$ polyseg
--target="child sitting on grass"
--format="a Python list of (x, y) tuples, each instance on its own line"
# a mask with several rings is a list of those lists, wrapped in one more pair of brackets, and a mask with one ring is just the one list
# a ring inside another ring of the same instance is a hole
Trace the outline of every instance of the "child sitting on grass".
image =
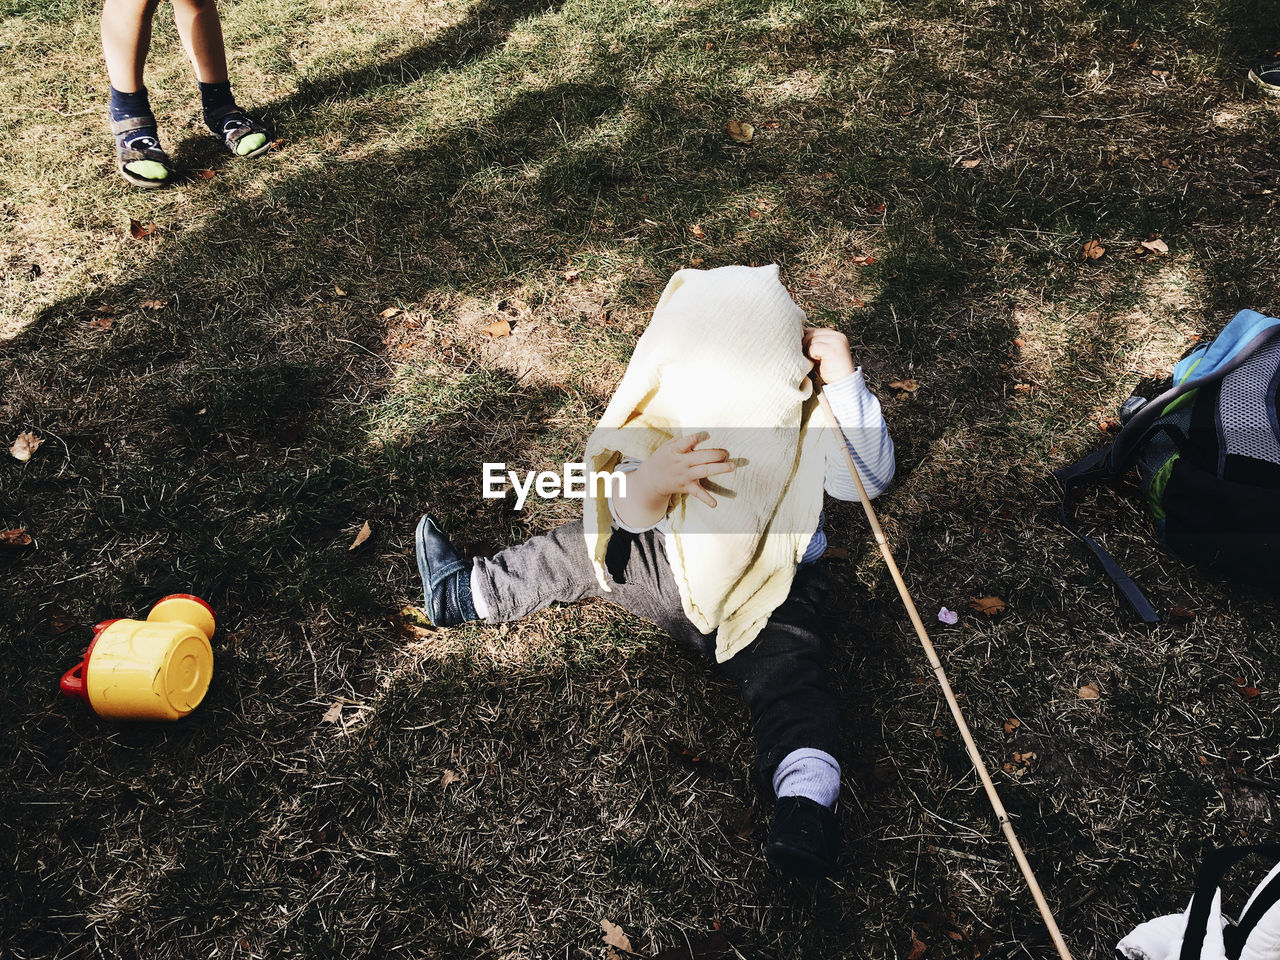
[[(837, 442), (847, 443), (871, 497), (884, 490), (894, 473), (893, 446), (876, 400), (855, 367), (844, 334), (803, 327), (804, 316), (777, 279), (777, 268), (728, 267), (710, 271), (680, 271), (670, 283), (588, 448), (588, 468), (616, 469), (626, 476), (625, 489), (604, 497), (589, 489), (584, 522), (571, 522), (486, 559), (464, 562), (430, 514), (420, 519), (415, 538), (427, 615), (439, 627), (479, 620), (494, 624), (516, 620), (553, 603), (604, 596), (699, 651), (736, 682), (751, 713), (757, 745), (756, 771), (763, 791), (778, 798), (764, 850), (770, 862), (788, 875), (812, 880), (833, 872), (838, 852), (837, 704), (828, 680), (829, 644), (821, 616), (833, 584), (820, 559), (827, 548), (820, 509), (823, 489), (843, 501), (858, 498)], [(815, 368), (844, 435), (822, 429), (809, 374)]]
[[(175, 173), (170, 158), (160, 145), (157, 126), (143, 81), (143, 72), (150, 45), (153, 19), (159, 0), (105, 0), (101, 20), (101, 35), (110, 83), (110, 121), (116, 147), (118, 172), (133, 185), (145, 188), (165, 186)], [(172, 0), (175, 23), (198, 80), (205, 123), (238, 158), (257, 157), (270, 149), (266, 127), (237, 105), (231, 92), (220, 20), (214, 0)]]

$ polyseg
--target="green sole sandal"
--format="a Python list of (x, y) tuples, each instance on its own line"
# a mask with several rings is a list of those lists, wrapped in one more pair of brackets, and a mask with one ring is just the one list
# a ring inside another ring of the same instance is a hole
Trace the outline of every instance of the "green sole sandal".
[(111, 123), (111, 131), (116, 140), (117, 168), (122, 177), (133, 185), (146, 189), (158, 188), (168, 185), (173, 178), (174, 170), (170, 159), (154, 136), (142, 136), (133, 138), (127, 145), (121, 139), (122, 135), (141, 129), (154, 129), (156, 123), (150, 118), (128, 118)]
[(270, 148), (269, 131), (267, 127), (247, 113), (237, 105), (231, 104), (206, 115), (205, 119), (210, 128), (218, 135), (222, 137), (225, 144), (232, 154), (241, 158), (253, 158), (266, 153)]

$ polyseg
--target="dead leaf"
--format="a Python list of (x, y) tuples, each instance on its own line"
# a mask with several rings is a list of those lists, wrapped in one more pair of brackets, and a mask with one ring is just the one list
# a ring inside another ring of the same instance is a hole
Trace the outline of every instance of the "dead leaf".
[(1161, 239), (1156, 238), (1148, 240), (1140, 241), (1140, 248), (1144, 251), (1158, 255), (1163, 255), (1168, 254), (1169, 250), (1168, 245)]
[(1086, 700), (1100, 699), (1100, 691), (1096, 684), (1092, 683), (1088, 683), (1080, 687), (1078, 691), (1078, 698)]
[(451, 769), (445, 769), (440, 780), (440, 788), (446, 788), (460, 779), (459, 774), (455, 771)]
[(581, 270), (577, 268), (571, 268), (564, 271), (563, 278), (567, 282), (573, 283), (580, 278)]
[(33, 542), (32, 537), (28, 534), (24, 528), (18, 528), (0, 531), (0, 547), (9, 548), (19, 548), (27, 546)]
[(1172, 75), (1170, 71), (1157, 69), (1153, 69), (1150, 74), (1154, 77), (1162, 79), (1168, 79)]
[(1009, 718), (1004, 723), (1004, 729), (1007, 734), (1011, 734), (1015, 730), (1021, 726), (1021, 724), (1019, 720), (1015, 718)]
[(888, 384), (889, 388), (911, 394), (917, 392), (919, 388), (918, 382), (912, 378), (907, 378), (893, 381)]
[(1166, 158), (1161, 162), (1161, 166), (1171, 171), (1177, 171), (1179, 168), (1178, 164), (1170, 158)]
[(851, 258), (850, 263), (854, 265), (869, 266), (876, 263), (876, 258), (872, 255), (864, 255)]
[(208, 180), (214, 178), (216, 175), (216, 171), (211, 169), (200, 169), (192, 171), (192, 176), (198, 179)]
[(343, 297), (347, 296), (347, 292), (335, 283), (334, 287), (334, 291), (335, 295), (339, 297)]
[(400, 308), (394, 307), (389, 307), (380, 312), (380, 318), (389, 319), (398, 315), (402, 312)]
[(1248, 685), (1244, 677), (1235, 677), (1232, 682), (1237, 692), (1247, 699), (1251, 699), (1259, 696), (1261, 691), (1256, 687)]
[(42, 444), (43, 440), (30, 431), (24, 431), (19, 433), (16, 439), (10, 448), (10, 453), (13, 458), (21, 462), (29, 461), (31, 457)]
[(884, 213), (888, 205), (882, 202), (871, 208), (871, 213), (878, 214)]
[(961, 166), (965, 169), (974, 169), (982, 163), (981, 158), (965, 159), (961, 162)]
[(704, 259), (700, 257), (693, 257), (690, 261), (691, 266), (695, 267), (699, 267), (704, 263)]
[(348, 549), (352, 551), (368, 540), (371, 534), (371, 528), (369, 522), (365, 521), (352, 542)]
[(633, 952), (631, 943), (621, 927), (605, 919), (601, 919), (600, 924), (603, 934), (603, 938), (605, 945), (618, 948), (629, 953)]
[(705, 233), (700, 225), (690, 225), (689, 230), (697, 239), (705, 239)]
[(824, 559), (839, 560), (847, 560), (849, 556), (847, 548), (828, 546), (822, 556)]
[(138, 220), (131, 218), (129, 230), (132, 237), (136, 240), (141, 240), (152, 234), (155, 230), (154, 222), (144, 227)]
[(911, 945), (907, 956), (907, 960), (921, 960), (927, 949), (927, 945), (918, 939), (913, 931), (911, 931)]
[(88, 325), (97, 329), (106, 330), (110, 330), (115, 322), (115, 318), (111, 316), (100, 316), (92, 319), (88, 321)]
[(142, 301), (139, 306), (143, 309), (154, 310), (159, 310), (164, 309), (167, 305), (167, 301), (159, 298), (153, 298)]
[(752, 140), (754, 133), (754, 127), (749, 123), (733, 120), (727, 123), (726, 127), (727, 131), (733, 140), (740, 143), (747, 143)]
[(1140, 39), (1136, 39), (1127, 45), (1127, 49), (1134, 50), (1138, 49), (1140, 43)]
[(981, 613), (989, 617), (1004, 612), (1007, 606), (1003, 600), (993, 596), (972, 599), (969, 604), (970, 608), (976, 612)]
[(1014, 392), (1029, 393), (1033, 392), (1037, 389), (1036, 385), (1030, 383), (1020, 382), (1013, 385)]
[(1175, 620), (1184, 621), (1184, 622), (1193, 620), (1196, 616), (1196, 610), (1183, 607), (1179, 605), (1175, 605), (1170, 612), (1170, 616)]
[(1084, 244), (1082, 254), (1085, 259), (1094, 260), (1101, 258), (1106, 253), (1106, 248), (1097, 240), (1090, 240)]
[(493, 340), (509, 336), (512, 330), (512, 323), (509, 319), (503, 318), (493, 322), (484, 328), (482, 332), (488, 339)]
[(751, 208), (748, 212), (748, 217), (752, 219), (759, 218), (761, 215), (759, 211)]
[(340, 699), (334, 701), (326, 711), (322, 718), (322, 722), (337, 723), (341, 721), (341, 717), (344, 701)]

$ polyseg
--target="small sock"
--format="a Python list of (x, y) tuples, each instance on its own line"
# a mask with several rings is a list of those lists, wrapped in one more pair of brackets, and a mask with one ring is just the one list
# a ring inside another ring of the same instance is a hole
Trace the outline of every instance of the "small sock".
[(199, 83), (199, 87), (202, 103), (203, 112), (206, 117), (214, 111), (222, 107), (233, 105), (235, 101), (229, 80), (215, 83)]
[(110, 117), (113, 122), (129, 119), (141, 119), (150, 121), (150, 125), (145, 125), (118, 136), (117, 141), (127, 147), (140, 138), (150, 138), (158, 145), (158, 131), (149, 103), (149, 97), (145, 86), (136, 92), (122, 92), (111, 86), (110, 91)]
[(489, 608), (482, 592), (478, 566), (473, 565), (470, 574), (471, 598), (473, 607), (478, 618), (482, 620), (487, 620), (490, 614)]
[(801, 748), (792, 751), (784, 757), (775, 770), (772, 781), (775, 795), (780, 798), (786, 796), (804, 796), (829, 808), (833, 808), (839, 793), (840, 771), (838, 761), (828, 753), (812, 748)]

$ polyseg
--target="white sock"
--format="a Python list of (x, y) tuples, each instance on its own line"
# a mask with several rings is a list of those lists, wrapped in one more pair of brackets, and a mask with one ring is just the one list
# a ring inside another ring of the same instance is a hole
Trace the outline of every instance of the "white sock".
[(793, 796), (804, 796), (829, 808), (833, 808), (839, 793), (840, 771), (838, 761), (828, 753), (812, 748), (802, 748), (792, 751), (779, 763), (773, 775), (772, 783), (776, 797)]
[(490, 612), (481, 590), (478, 575), (479, 571), (477, 566), (473, 565), (470, 574), (471, 596), (473, 606), (479, 619), (486, 620)]

